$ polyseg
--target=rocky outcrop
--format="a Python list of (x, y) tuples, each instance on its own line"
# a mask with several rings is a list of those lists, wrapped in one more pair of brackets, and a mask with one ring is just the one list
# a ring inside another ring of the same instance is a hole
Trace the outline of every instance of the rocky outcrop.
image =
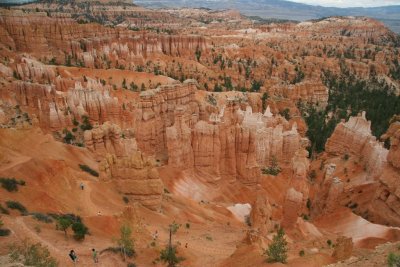
[(379, 178), (378, 183), (378, 187), (375, 194), (375, 199), (370, 203), (369, 210), (369, 215), (371, 219), (380, 223), (389, 224), (395, 226), (400, 226), (400, 162), (399, 158), (400, 128), (399, 122), (393, 122), (384, 137), (385, 138), (390, 138), (390, 148), (387, 159), (388, 163)]
[(283, 206), (283, 210), (282, 227), (285, 228), (290, 229), (294, 226), (304, 207), (303, 194), (297, 191), (293, 188), (291, 188), (287, 191)]
[(376, 179), (380, 174), (385, 164), (388, 151), (384, 148), (382, 143), (378, 142), (371, 132), (371, 122), (366, 120), (365, 115), (365, 111), (362, 114), (356, 117), (352, 117), (345, 123), (343, 122), (339, 123), (332, 135), (327, 141), (325, 148), (327, 153), (334, 155), (353, 155), (359, 158), (365, 167), (371, 179)]
[(250, 215), (250, 220), (252, 228), (258, 231), (258, 235), (262, 235), (263, 236), (268, 234), (270, 230), (272, 230), (274, 226), (272, 215), (272, 208), (266, 196), (265, 191), (258, 188), (256, 195), (256, 200), (252, 207)]
[(313, 202), (313, 208), (311, 211), (313, 215), (317, 215), (329, 213), (339, 205), (340, 197), (344, 190), (344, 185), (342, 181), (338, 177), (334, 176), (336, 168), (336, 164), (327, 164), (325, 167), (325, 173), (322, 181), (318, 186), (318, 191)]
[(352, 256), (353, 248), (353, 244), (352, 239), (353, 238), (349, 237), (342, 236), (338, 238), (335, 243), (335, 248), (333, 253), (332, 256), (334, 258), (338, 261), (342, 261), (347, 259), (351, 257)]
[(166, 128), (166, 133), (168, 153), (168, 162), (169, 166), (180, 168), (192, 168), (194, 163), (193, 154), (193, 150), (191, 144), (191, 130), (186, 124), (183, 117), (185, 111), (182, 106), (178, 106), (175, 111), (175, 122), (173, 126)]
[(84, 137), (85, 145), (89, 150), (95, 154), (98, 160), (102, 160), (105, 155), (110, 154), (114, 154), (118, 157), (122, 157), (128, 155), (130, 155), (136, 151), (137, 151), (137, 146), (136, 141), (133, 137), (133, 131), (128, 129), (127, 129), (123, 135), (121, 130), (119, 126), (111, 123), (107, 122), (99, 126), (96, 124), (92, 130), (88, 130), (84, 132)]
[(159, 53), (178, 56), (188, 53), (193, 54), (196, 49), (202, 50), (206, 48), (206, 42), (204, 38), (199, 36), (182, 36), (147, 34), (135, 34), (127, 29), (120, 27), (112, 28), (93, 23), (87, 24), (79, 24), (67, 16), (48, 17), (43, 12), (25, 13), (19, 10), (9, 11), (2, 9), (0, 19), (1, 41), (7, 43), (14, 51), (31, 53), (39, 58), (44, 57), (50, 60), (54, 57), (57, 62), (82, 64), (88, 67), (106, 67), (106, 65), (131, 67), (131, 63), (150, 54)]
[(155, 167), (155, 162), (151, 158), (145, 157), (141, 152), (137, 151), (130, 155), (119, 159), (116, 155), (107, 155), (100, 165), (100, 169), (103, 173), (103, 179), (110, 180), (116, 183), (118, 190), (130, 198), (131, 200), (136, 201), (149, 208), (155, 210), (159, 209), (161, 204), (163, 189), (163, 184)]
[(163, 160), (167, 158), (167, 146), (166, 131), (167, 127), (171, 127), (175, 122), (175, 110), (178, 106), (182, 106), (183, 110), (182, 119), (188, 127), (192, 127), (198, 121), (199, 111), (199, 106), (194, 97), (195, 90), (197, 85), (195, 81), (191, 80), (187, 80), (183, 84), (179, 84), (161, 86), (157, 89), (145, 91), (141, 93), (136, 114), (135, 132), (137, 133), (136, 137), (140, 150), (149, 155), (155, 155), (157, 159)]

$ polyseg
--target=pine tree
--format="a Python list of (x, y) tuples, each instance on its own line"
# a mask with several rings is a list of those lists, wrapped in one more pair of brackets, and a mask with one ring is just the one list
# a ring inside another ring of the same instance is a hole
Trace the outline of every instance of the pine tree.
[(287, 255), (287, 242), (284, 237), (285, 234), (283, 228), (280, 228), (277, 233), (278, 234), (274, 235), (272, 243), (269, 245), (264, 254), (265, 255), (267, 256), (267, 262), (277, 262), (286, 263)]

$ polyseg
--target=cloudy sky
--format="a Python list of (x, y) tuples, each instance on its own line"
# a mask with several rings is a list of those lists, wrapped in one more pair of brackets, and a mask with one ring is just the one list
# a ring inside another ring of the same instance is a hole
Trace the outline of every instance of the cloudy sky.
[(372, 7), (376, 6), (393, 5), (400, 5), (400, 0), (291, 0), (289, 1), (304, 3), (308, 4), (325, 6), (338, 7)]

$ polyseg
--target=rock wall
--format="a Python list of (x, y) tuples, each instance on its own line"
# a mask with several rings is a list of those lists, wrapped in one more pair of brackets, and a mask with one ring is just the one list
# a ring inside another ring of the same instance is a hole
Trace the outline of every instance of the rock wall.
[(369, 207), (369, 215), (374, 221), (385, 224), (389, 224), (395, 226), (400, 226), (400, 150), (399, 146), (400, 142), (400, 122), (393, 122), (384, 137), (385, 138), (390, 138), (390, 148), (387, 159), (388, 163), (378, 180), (378, 188), (375, 194), (375, 198), (371, 203)]
[(365, 111), (362, 114), (356, 117), (352, 117), (346, 122), (339, 123), (332, 135), (327, 141), (325, 149), (328, 154), (337, 156), (340, 155), (352, 155), (359, 158), (364, 165), (371, 179), (376, 179), (381, 173), (386, 162), (388, 151), (384, 148), (382, 143), (378, 142), (371, 132), (371, 122), (366, 120), (365, 115)]
[(196, 82), (192, 80), (188, 80), (181, 84), (162, 86), (156, 89), (142, 92), (140, 96), (141, 98), (136, 111), (136, 122), (135, 127), (136, 137), (140, 150), (149, 155), (156, 155), (157, 159), (163, 160), (167, 158), (167, 142), (166, 131), (167, 127), (171, 127), (175, 122), (175, 108), (180, 105), (183, 109), (182, 119), (188, 127), (192, 127), (198, 121), (199, 113), (199, 105), (195, 98)]
[(154, 160), (144, 156), (141, 152), (137, 151), (127, 156), (120, 158), (114, 155), (108, 154), (104, 160), (100, 163), (100, 169), (103, 173), (103, 178), (115, 182), (119, 191), (129, 197), (131, 200), (140, 202), (144, 206), (157, 211), (161, 205), (163, 189), (163, 184), (156, 169)]
[(127, 29), (120, 27), (112, 28), (93, 23), (79, 24), (67, 16), (48, 17), (43, 12), (25, 13), (19, 10), (8, 11), (3, 9), (0, 16), (0, 41), (7, 44), (14, 50), (20, 52), (28, 52), (34, 55), (39, 55), (50, 60), (54, 57), (59, 62), (83, 63), (87, 68), (104, 67), (108, 64), (130, 67), (131, 63), (152, 53), (161, 53), (175, 56), (179, 56), (188, 53), (192, 54), (197, 49), (202, 50), (206, 48), (206, 42), (204, 38), (199, 36), (182, 36), (147, 34), (135, 34)]

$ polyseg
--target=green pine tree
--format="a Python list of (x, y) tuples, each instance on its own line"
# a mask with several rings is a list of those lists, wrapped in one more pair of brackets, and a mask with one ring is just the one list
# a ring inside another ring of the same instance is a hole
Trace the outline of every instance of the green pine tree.
[(283, 229), (284, 228), (280, 228), (277, 233), (278, 234), (274, 235), (272, 243), (269, 245), (264, 254), (265, 255), (267, 256), (267, 262), (277, 262), (286, 263), (288, 247), (287, 249), (287, 242), (284, 237), (285, 233)]

